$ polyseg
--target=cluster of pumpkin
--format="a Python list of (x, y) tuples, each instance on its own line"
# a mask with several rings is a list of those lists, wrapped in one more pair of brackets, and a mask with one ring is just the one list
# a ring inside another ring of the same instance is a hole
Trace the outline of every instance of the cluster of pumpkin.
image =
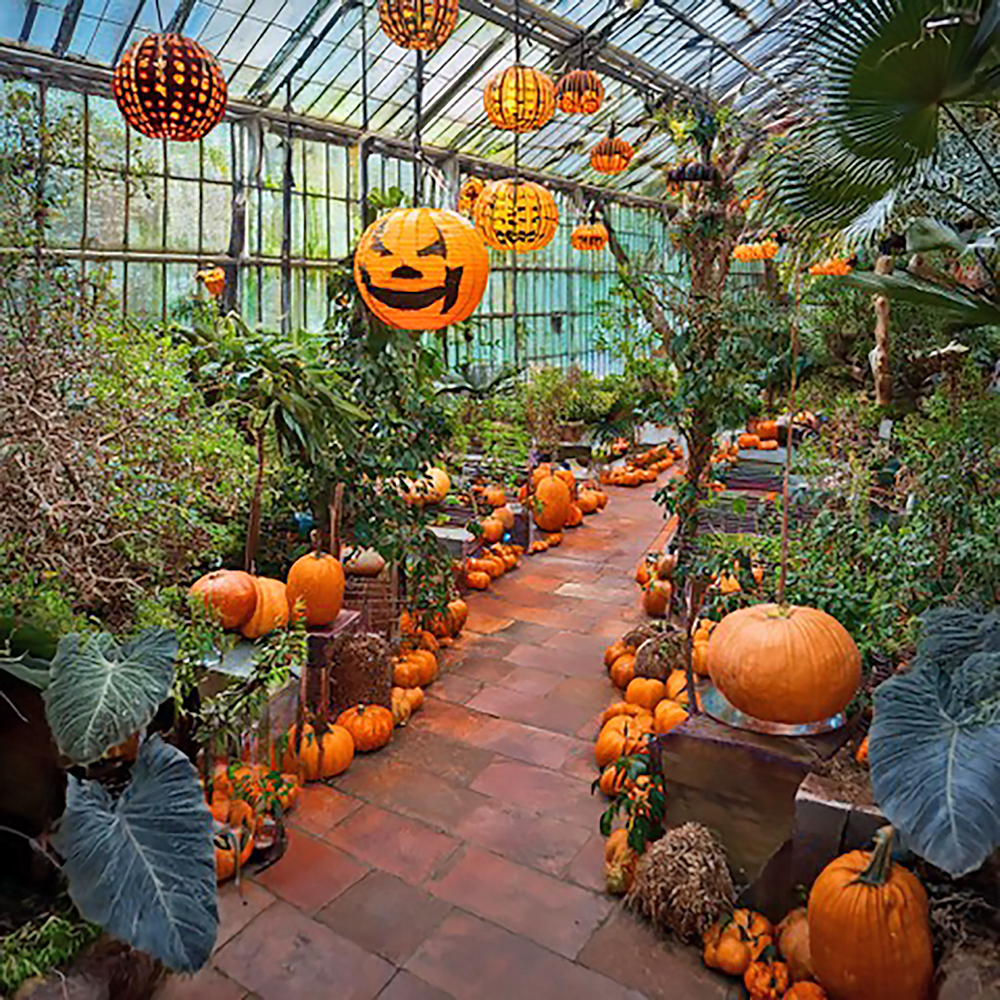
[(747, 450), (776, 450), (778, 446), (778, 423), (774, 420), (759, 420), (748, 423), (747, 432), (739, 435), (736, 442), (738, 449)]
[(808, 268), (808, 273), (813, 276), (845, 276), (851, 273), (852, 267), (848, 260), (836, 257), (832, 257), (813, 264)]
[(679, 447), (663, 444), (649, 449), (633, 457), (623, 467), (602, 471), (600, 479), (602, 484), (621, 486), (633, 488), (643, 484), (656, 481), (660, 472), (670, 469), (684, 454)]
[(286, 582), (252, 575), (243, 571), (221, 569), (203, 576), (191, 586), (189, 593), (210, 608), (225, 629), (238, 630), (247, 638), (256, 639), (287, 625), (291, 614), (300, 614), (308, 626), (322, 626), (334, 621), (341, 610), (346, 580), (341, 562), (329, 554), (316, 549), (296, 560), (289, 570)]
[(583, 523), (584, 517), (597, 513), (605, 507), (608, 501), (607, 494), (590, 480), (578, 486), (573, 471), (566, 469), (553, 469), (550, 463), (540, 463), (532, 472), (529, 483), (521, 487), (518, 498), (532, 509), (534, 523), (541, 530), (549, 533), (546, 537), (534, 540), (529, 549), (529, 554), (536, 554), (561, 544), (563, 529), (579, 527)]
[(821, 872), (810, 890), (807, 907), (792, 910), (775, 928), (763, 915), (742, 909), (710, 928), (703, 937), (705, 965), (742, 978), (752, 1000), (866, 1000), (896, 998), (923, 1000), (930, 996), (934, 972), (933, 947), (927, 894), (916, 875), (892, 860), (892, 829), (887, 827), (877, 832), (873, 851), (851, 851), (832, 860)]
[(739, 449), (736, 443), (723, 441), (710, 456), (710, 465), (715, 465), (724, 464), (732, 466), (738, 463), (738, 455)]
[(780, 244), (776, 239), (769, 238), (761, 240), (737, 244), (733, 249), (731, 255), (733, 259), (743, 262), (774, 259), (780, 249)]
[(485, 544), (490, 545), (500, 542), (506, 533), (514, 528), (515, 514), (507, 504), (507, 498), (504, 489), (499, 486), (473, 486), (472, 491), (473, 495), (492, 509), (491, 514), (479, 520), (479, 535)]
[(464, 576), (466, 584), (471, 590), (487, 590), (492, 581), (507, 572), (518, 568), (524, 550), (523, 546), (510, 544), (496, 543), (482, 551), (478, 557), (469, 557), (464, 564)]
[(646, 555), (637, 568), (634, 577), (642, 591), (642, 603), (644, 611), (652, 617), (663, 618), (667, 614), (673, 594), (672, 575), (676, 567), (677, 559), (676, 555), (651, 552)]

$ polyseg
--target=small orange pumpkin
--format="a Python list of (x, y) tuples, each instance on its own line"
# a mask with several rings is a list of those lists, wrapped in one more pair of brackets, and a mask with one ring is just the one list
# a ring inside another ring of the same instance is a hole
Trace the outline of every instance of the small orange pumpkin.
[(502, 521), (498, 518), (490, 516), (484, 519), (480, 523), (482, 530), (482, 537), (487, 544), (491, 544), (499, 542), (503, 537), (505, 529)]
[(644, 611), (652, 617), (664, 617), (668, 611), (673, 592), (672, 584), (668, 581), (654, 578), (643, 589), (643, 595), (642, 602)]
[(490, 576), (486, 572), (480, 571), (472, 571), (466, 573), (466, 583), (471, 589), (478, 590), (485, 590), (489, 587), (491, 580)]
[(687, 711), (676, 702), (665, 698), (658, 703), (654, 712), (654, 732), (660, 735), (667, 733), (685, 722), (689, 716)]
[(215, 865), (217, 883), (221, 883), (233, 877), (248, 861), (254, 847), (253, 831), (243, 826), (232, 828), (224, 824), (221, 830), (215, 833), (213, 840)]
[(571, 503), (568, 510), (565, 526), (571, 528), (579, 527), (583, 522), (583, 513), (580, 507), (575, 503)]
[(621, 715), (611, 719), (602, 727), (595, 744), (595, 759), (598, 767), (602, 769), (622, 757), (635, 753), (642, 749), (651, 731), (651, 718), (648, 714), (634, 717)]
[(286, 588), (290, 612), (294, 615), (297, 607), (301, 606), (301, 612), (307, 625), (312, 626), (326, 625), (334, 621), (340, 613), (346, 584), (345, 574), (339, 561), (331, 555), (318, 550), (318, 532), (314, 537), (314, 550), (295, 561), (289, 570)]
[(607, 891), (613, 895), (624, 895), (631, 887), (634, 880), (639, 857), (636, 851), (628, 844), (628, 829), (621, 828), (612, 832), (605, 842), (604, 874)]
[(787, 966), (779, 960), (771, 958), (762, 958), (752, 962), (744, 974), (744, 983), (751, 1000), (782, 1000), (789, 986), (789, 974)]
[(356, 751), (367, 752), (377, 750), (384, 746), (391, 740), (393, 731), (393, 721), (391, 711), (379, 705), (359, 704), (341, 713), (337, 720), (337, 725), (344, 727), (353, 738)]
[(748, 450), (759, 449), (761, 442), (760, 438), (755, 434), (743, 433), (737, 439), (737, 444), (740, 449)]
[(620, 689), (625, 690), (634, 678), (635, 674), (635, 656), (631, 653), (624, 653), (615, 660), (610, 669), (610, 676), (613, 683)]
[(611, 719), (617, 716), (624, 715), (633, 717), (647, 714), (648, 710), (639, 705), (622, 701), (616, 701), (607, 707), (602, 714), (599, 721), (600, 726), (602, 726)]
[(200, 599), (203, 604), (217, 615), (221, 624), (224, 629), (235, 629), (247, 622), (253, 614), (256, 606), (257, 592), (252, 576), (246, 572), (220, 569), (199, 578), (190, 588), (189, 595)]
[(783, 1000), (829, 1000), (829, 996), (821, 986), (813, 982), (801, 981), (793, 984), (785, 994)]
[(664, 698), (666, 691), (664, 683), (658, 679), (650, 678), (634, 677), (627, 686), (625, 693), (625, 701), (653, 711)]
[(256, 639), (288, 625), (289, 610), (285, 584), (281, 581), (262, 577), (253, 577), (257, 595), (255, 609), (252, 615), (239, 629), (245, 638)]

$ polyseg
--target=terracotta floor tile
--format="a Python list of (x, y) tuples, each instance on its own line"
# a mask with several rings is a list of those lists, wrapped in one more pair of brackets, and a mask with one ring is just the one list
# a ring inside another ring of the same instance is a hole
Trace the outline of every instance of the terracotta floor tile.
[(593, 668), (593, 677), (570, 677), (560, 682), (551, 692), (552, 696), (587, 709), (593, 712), (600, 711), (615, 699), (616, 690), (609, 680), (601, 660), (595, 660)]
[(613, 906), (609, 900), (488, 852), (470, 846), (448, 872), (428, 884), (428, 889), (437, 896), (508, 929), (569, 958), (574, 958)]
[(650, 926), (619, 907), (605, 924), (593, 936), (578, 956), (579, 963), (640, 992), (651, 1000), (736, 1000), (745, 995), (739, 982), (713, 973), (702, 965), (698, 950), (657, 935)]
[(548, 768), (557, 769), (563, 765), (574, 743), (571, 737), (530, 726), (504, 718), (493, 718), (469, 739), (476, 745), (507, 757)]
[[(532, 622), (516, 620), (500, 632), (496, 633), (495, 638), (514, 643), (542, 644), (554, 634), (555, 630), (550, 627)], [(537, 596), (537, 592), (526, 588), (523, 591), (525, 603), (532, 603)]]
[(522, 811), (494, 800), (490, 800), (471, 814), (456, 827), (455, 833), (468, 842), (523, 865), (556, 875), (568, 866), (589, 837), (586, 830), (550, 816), (542, 816)]
[(419, 822), (371, 805), (367, 805), (349, 818), (327, 835), (330, 842), (369, 864), (395, 875), (414, 886), (423, 882), (458, 845), (458, 841)]
[[(489, 750), (479, 749), (470, 742), (458, 741), (423, 727), (419, 712), (407, 727), (397, 731), (396, 736), (388, 748), (372, 758), (374, 769), (381, 770), (381, 764), (389, 760), (406, 767), (423, 769), (441, 779), (457, 785), (466, 786), (492, 761), (493, 755)], [(477, 728), (471, 736), (478, 734), (482, 728)]]
[(425, 691), (431, 697), (458, 704), (465, 704), (481, 690), (483, 682), (467, 675), (463, 672), (449, 670), (441, 675), (438, 680)]
[(290, 906), (279, 902), (270, 907), (219, 952), (215, 963), (222, 971), (264, 1000), (294, 1000), (335, 995), (338, 1000), (373, 1000), (392, 977), (395, 968), (387, 962), (371, 954)]
[(465, 627), (470, 631), (490, 635), (510, 625), (511, 619), (498, 617), (478, 610), (471, 609)]
[(597, 663), (602, 663), (601, 658), (606, 645), (602, 638), (593, 635), (570, 631), (558, 631), (543, 642), (542, 646), (555, 648), (563, 652), (586, 657)]
[(566, 869), (564, 876), (568, 880), (585, 888), (601, 893), (605, 891), (603, 872), (605, 841), (598, 831), (590, 835)]
[[(500, 657), (471, 655), (455, 668), (456, 673), (466, 678), (490, 684), (497, 684), (513, 670), (516, 669), (516, 665)], [(505, 645), (504, 655), (514, 647)]]
[(474, 790), (527, 810), (555, 816), (590, 830), (595, 830), (604, 805), (597, 795), (591, 795), (589, 783), (567, 775), (515, 761), (498, 761), (486, 769), (471, 786)]
[(322, 835), (361, 806), (361, 801), (321, 783), (313, 783), (303, 788), (298, 802), (288, 818), (290, 823), (316, 835)]
[(560, 676), (593, 676), (595, 665), (594, 658), (582, 656), (574, 650), (540, 646), (523, 645), (514, 648), (506, 657), (510, 663), (535, 669), (552, 672)]
[(534, 571), (528, 574), (524, 574), (520, 576), (519, 581), (525, 587), (542, 592), (551, 592), (555, 590), (562, 584), (563, 580), (559, 575), (546, 576)]
[(429, 984), (406, 970), (399, 970), (392, 980), (378, 996), (378, 1000), (455, 1000), (451, 995)]
[(499, 686), (513, 690), (524, 694), (536, 696), (544, 696), (554, 689), (563, 679), (560, 674), (525, 666), (517, 666), (511, 673), (501, 680)]
[(574, 739), (567, 754), (566, 758), (559, 769), (564, 773), (589, 784), (599, 775), (594, 756), (594, 739)]
[(517, 644), (515, 640), (504, 638), (504, 632), (488, 636), (474, 633), (468, 633), (471, 643), (464, 651), (465, 662), (474, 662), (486, 658), (492, 658), (503, 659), (513, 648)]
[(428, 699), (418, 714), (421, 728), (458, 740), (463, 740), (486, 722), (487, 717), (470, 710), (466, 706), (456, 705), (436, 699)]
[(274, 901), (276, 897), (272, 893), (250, 878), (242, 878), (238, 887), (233, 880), (219, 887), (217, 893), (219, 916), (219, 926), (216, 941), (216, 949), (220, 948), (246, 926), (255, 917)]
[(456, 913), (447, 919), (406, 964), (406, 968), (424, 980), (444, 990), (458, 1000), (565, 1000), (632, 1000), (629, 991), (601, 975), (574, 963), (533, 942), (468, 914)]
[(377, 954), (397, 965), (402, 964), (437, 927), (450, 911), (450, 904), (386, 872), (372, 871), (316, 915), (316, 919), (344, 937), (353, 941), (367, 951)]
[(469, 708), (498, 717), (515, 720), (534, 727), (569, 735), (574, 734), (591, 716), (591, 710), (550, 696), (540, 697), (500, 687), (487, 687), (469, 703)]
[(171, 974), (155, 994), (155, 1000), (242, 1000), (248, 991), (242, 986), (210, 966), (206, 967), (191, 976), (178, 974)]
[(290, 825), (287, 830), (288, 836), (288, 847), (283, 857), (273, 865), (253, 878), (270, 892), (312, 914), (366, 874), (366, 868), (337, 848)]

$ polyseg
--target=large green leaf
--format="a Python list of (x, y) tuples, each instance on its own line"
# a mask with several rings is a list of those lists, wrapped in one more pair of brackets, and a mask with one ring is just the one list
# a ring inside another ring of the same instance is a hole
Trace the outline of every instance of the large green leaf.
[(157, 628), (143, 633), (121, 646), (111, 634), (99, 633), (86, 635), (72, 634), (61, 639), (51, 666), (51, 678), (45, 694), (48, 721), (60, 750), (76, 763), (85, 764), (98, 760), (109, 747), (121, 742), (145, 726), (168, 694), (173, 677), (177, 643), (172, 631)]
[(126, 789), (117, 801), (100, 782), (69, 777), (66, 809), (52, 842), (63, 857), (70, 895), (83, 916), (131, 946), (146, 951), (176, 971), (194, 971), (206, 963), (214, 946), (218, 922), (211, 815), (204, 800), (195, 769), (184, 754), (155, 735), (143, 743)]
[(956, 877), (977, 869), (1000, 843), (1000, 615), (987, 616), (948, 609), (927, 619), (917, 658), (908, 673), (894, 677), (877, 687), (869, 750), (874, 797), (890, 821), (901, 831), (909, 848)]
[(22, 681), (42, 690), (47, 687), (50, 679), (49, 666), (48, 662), (23, 654), (16, 657), (8, 657), (0, 656), (0, 669), (5, 671)]
[(953, 314), (955, 318), (969, 325), (1000, 325), (1000, 305), (987, 298), (955, 288), (949, 289), (906, 273), (879, 275), (869, 272), (854, 272), (845, 280), (868, 290), (928, 308)]

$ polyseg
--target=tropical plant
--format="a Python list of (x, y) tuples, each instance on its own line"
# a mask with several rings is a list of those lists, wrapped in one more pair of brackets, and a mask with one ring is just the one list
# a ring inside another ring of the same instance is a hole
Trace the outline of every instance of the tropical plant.
[(909, 849), (956, 877), (977, 869), (1000, 844), (1000, 612), (983, 613), (959, 608), (940, 608), (924, 615), (916, 657), (906, 673), (889, 678), (875, 690), (874, 720), (868, 739), (874, 797)]

